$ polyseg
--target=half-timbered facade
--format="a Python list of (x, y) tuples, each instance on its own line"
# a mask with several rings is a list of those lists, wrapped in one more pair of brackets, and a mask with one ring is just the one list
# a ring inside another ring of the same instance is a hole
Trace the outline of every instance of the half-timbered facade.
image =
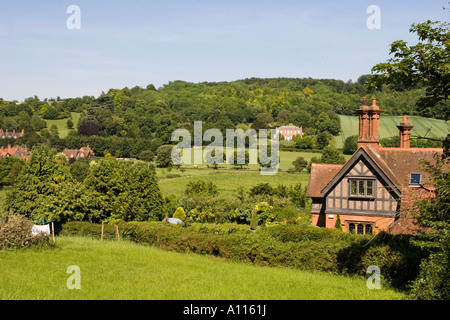
[(380, 146), (378, 136), (378, 122), (380, 111), (374, 99), (371, 107), (364, 105), (359, 109), (360, 121), (358, 149), (344, 165), (312, 164), (310, 178), (306, 195), (312, 199), (312, 221), (314, 225), (330, 228), (335, 228), (338, 213), (343, 230), (360, 234), (376, 233), (382, 230), (397, 233), (410, 233), (414, 224), (402, 212), (402, 208), (411, 196), (411, 192), (421, 189), (427, 178), (427, 174), (422, 170), (418, 160), (423, 159), (433, 162), (436, 154), (442, 153), (442, 149), (436, 148), (409, 148), (409, 133), (412, 128), (405, 115), (400, 125), (400, 148), (384, 148)]

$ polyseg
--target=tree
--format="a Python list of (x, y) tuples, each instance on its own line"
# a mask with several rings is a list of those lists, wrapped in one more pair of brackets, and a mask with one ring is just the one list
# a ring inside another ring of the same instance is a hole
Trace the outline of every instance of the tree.
[(16, 180), (13, 190), (7, 195), (6, 204), (6, 210), (15, 214), (19, 214), (24, 215), (35, 221), (42, 220), (51, 220), (60, 221), (64, 220), (64, 212), (57, 210), (63, 202), (68, 200), (65, 197), (65, 191), (70, 190), (71, 187), (65, 189), (65, 185), (73, 183), (73, 179), (66, 162), (56, 160), (56, 152), (45, 146), (33, 148), (30, 158), (21, 171)]
[(335, 229), (342, 231), (343, 229), (341, 223), (340, 215), (338, 212), (337, 215), (335, 223)]
[(69, 118), (66, 123), (68, 129), (72, 129), (74, 128), (74, 124), (72, 120), (72, 119)]
[(158, 148), (156, 152), (156, 163), (158, 167), (162, 167), (165, 168), (173, 165), (171, 153), (172, 153), (173, 146), (169, 145), (163, 145), (159, 147)]
[[(358, 136), (351, 136), (347, 137), (344, 143), (343, 149), (343, 153), (347, 155), (351, 155), (357, 150), (357, 146)], [(398, 140), (397, 138), (396, 140)]]
[(46, 122), (40, 118), (39, 114), (38, 113), (34, 113), (31, 118), (30, 121), (31, 126), (32, 126), (35, 131), (39, 131), (44, 128), (46, 127)]
[(308, 163), (307, 162), (303, 157), (296, 157), (298, 158), (291, 163), (295, 166), (294, 167), (295, 171), (300, 172), (302, 172), (306, 167)]
[[(233, 165), (236, 166), (240, 166), (241, 170), (242, 169), (244, 164), (245, 165), (247, 166), (249, 163), (249, 154), (247, 150), (243, 153), (236, 150), (235, 150), (232, 157)], [(231, 159), (228, 159), (228, 163), (231, 164)]]
[(270, 124), (274, 122), (274, 118), (272, 116), (269, 112), (264, 112), (259, 114), (258, 114), (255, 120), (252, 124), (251, 128), (256, 130), (263, 129), (268, 129)]
[(344, 157), (338, 150), (331, 146), (328, 146), (323, 149), (320, 163), (331, 164), (341, 164), (345, 163), (345, 159)]
[(78, 133), (79, 135), (88, 136), (99, 135), (100, 131), (100, 128), (96, 121), (92, 120), (87, 120), (80, 124), (80, 125), (78, 129)]
[(394, 89), (403, 90), (420, 86), (425, 87), (425, 95), (418, 99), (416, 106), (418, 110), (431, 114), (440, 115), (445, 119), (449, 119), (450, 113), (450, 108), (448, 102), (450, 90), (450, 49), (449, 45), (450, 37), (450, 32), (449, 23), (436, 21), (432, 23), (429, 19), (427, 22), (412, 25), (409, 31), (417, 34), (419, 41), (417, 44), (409, 46), (406, 41), (401, 40), (395, 41), (391, 44), (390, 53), (394, 57), (387, 60), (387, 62), (377, 64), (372, 69), (373, 76), (369, 79), (368, 84), (370, 89), (381, 89), (383, 84), (392, 84)]
[(433, 193), (434, 197), (428, 197), (415, 201), (411, 214), (417, 220), (417, 224), (421, 227), (421, 231), (416, 237), (414, 243), (421, 248), (426, 250), (430, 253), (429, 257), (421, 262), (419, 274), (412, 286), (412, 292), (414, 297), (418, 299), (429, 299), (448, 300), (450, 297), (450, 282), (448, 281), (450, 272), (450, 216), (448, 208), (450, 201), (450, 174), (448, 153), (444, 153), (443, 157), (436, 157), (436, 163), (432, 164), (428, 162), (422, 161), (424, 168), (430, 175), (430, 185), (426, 188)]

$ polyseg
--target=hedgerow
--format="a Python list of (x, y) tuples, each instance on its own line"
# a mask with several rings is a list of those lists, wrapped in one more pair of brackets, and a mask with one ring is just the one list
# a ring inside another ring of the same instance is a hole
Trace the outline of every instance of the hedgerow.
[[(410, 238), (406, 236), (395, 236), (382, 233), (374, 237), (347, 234), (336, 230), (304, 225), (279, 225), (260, 227), (253, 232), (248, 225), (228, 224), (221, 225), (209, 224), (192, 224), (184, 227), (158, 222), (130, 222), (118, 224), (121, 238), (142, 244), (179, 252), (189, 252), (210, 255), (229, 260), (266, 266), (291, 267), (309, 271), (321, 271), (339, 273), (365, 275), (368, 266), (373, 265), (380, 267), (384, 279), (396, 287), (405, 288), (417, 276), (419, 264), (424, 255), (409, 244)], [(63, 225), (62, 234), (89, 236), (100, 238), (101, 225), (84, 222), (71, 222)], [(105, 225), (104, 238), (115, 239), (115, 228), (111, 225)]]

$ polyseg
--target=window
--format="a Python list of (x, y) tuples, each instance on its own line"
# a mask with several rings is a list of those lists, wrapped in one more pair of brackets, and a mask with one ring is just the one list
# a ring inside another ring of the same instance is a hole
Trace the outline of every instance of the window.
[(417, 186), (421, 184), (421, 173), (410, 173), (410, 177), (409, 184), (412, 185), (417, 185)]
[(373, 197), (374, 195), (374, 180), (356, 179), (349, 179), (350, 187), (350, 196), (367, 197)]
[(359, 222), (355, 223), (349, 223), (348, 228), (348, 232), (352, 234), (372, 234), (373, 232), (373, 226), (371, 223), (363, 222)]
[(355, 224), (354, 223), (350, 223), (349, 226), (349, 233), (352, 233), (353, 234), (355, 230)]
[(357, 227), (357, 234), (364, 234), (364, 225), (362, 224), (358, 224)]

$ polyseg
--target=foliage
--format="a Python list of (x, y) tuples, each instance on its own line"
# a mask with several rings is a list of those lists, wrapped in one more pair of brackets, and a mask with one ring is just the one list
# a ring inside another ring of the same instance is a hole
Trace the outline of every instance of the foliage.
[(162, 145), (157, 149), (156, 154), (156, 163), (158, 167), (161, 167), (165, 168), (173, 165), (171, 154), (173, 147), (169, 145)]
[(340, 215), (338, 212), (337, 215), (335, 223), (335, 229), (340, 230), (338, 231), (343, 231), (343, 229), (341, 223)]
[(33, 225), (34, 224), (25, 217), (21, 215), (10, 215), (5, 217), (0, 217), (0, 251), (5, 250), (10, 250), (28, 248), (34, 246), (50, 246), (49, 240), (47, 235), (42, 234), (34, 235), (30, 232)]
[(450, 201), (450, 179), (449, 158), (446, 153), (441, 157), (436, 156), (434, 164), (424, 161), (422, 161), (424, 168), (430, 175), (429, 187), (435, 196), (415, 201), (415, 209), (411, 213), (417, 221), (417, 224), (422, 228), (422, 232), (417, 235), (414, 243), (419, 247), (430, 252), (430, 257), (426, 260), (422, 261), (420, 273), (418, 277), (412, 285), (414, 296), (419, 299), (450, 299), (450, 286), (448, 280), (450, 273), (450, 265), (449, 261), (450, 251), (450, 216), (448, 208)]
[(343, 153), (346, 155), (352, 155), (355, 151), (356, 153), (358, 142), (357, 144), (358, 138), (358, 136), (354, 135), (355, 136), (350, 136), (346, 138), (344, 144), (343, 149)]
[(190, 181), (187, 185), (185, 192), (186, 196), (215, 196), (218, 194), (218, 190), (217, 185), (216, 185), (212, 182), (207, 182), (203, 180), (197, 180), (195, 181)]
[(302, 172), (304, 168), (305, 169), (307, 165), (307, 161), (302, 157), (298, 157), (297, 159), (292, 162), (293, 165), (296, 172)]
[(321, 163), (330, 164), (341, 164), (345, 163), (345, 159), (344, 157), (338, 150), (331, 146), (328, 146), (324, 148), (322, 152)]
[(450, 115), (448, 100), (450, 91), (450, 71), (448, 67), (450, 60), (450, 49), (448, 45), (450, 38), (449, 24), (445, 22), (433, 22), (429, 20), (423, 23), (412, 24), (410, 32), (417, 34), (419, 41), (417, 44), (409, 46), (406, 41), (401, 40), (395, 41), (391, 44), (390, 52), (394, 57), (387, 60), (387, 62), (377, 64), (372, 68), (373, 76), (369, 81), (370, 87), (375, 87), (379, 88), (384, 84), (392, 84), (395, 89), (403, 90), (420, 86), (425, 87), (425, 95), (417, 101), (417, 106), (418, 110), (436, 116), (440, 116), (447, 120)]
[[(35, 221), (44, 220), (62, 223), (71, 220), (85, 221), (83, 220), (98, 221), (106, 219), (113, 221), (121, 220), (128, 221), (133, 220), (142, 221), (163, 219), (163, 201), (156, 180), (154, 171), (146, 165), (132, 165), (128, 163), (120, 162), (110, 157), (96, 162), (91, 166), (83, 161), (77, 161), (70, 166), (64, 158), (56, 156), (56, 152), (46, 147), (34, 148), (30, 158), (19, 175), (12, 191), (7, 195), (6, 204), (7, 212), (24, 215)], [(84, 178), (74, 169), (80, 164), (84, 164), (85, 169), (90, 168), (89, 174)], [(76, 180), (70, 171), (75, 173)]]
[(23, 159), (16, 157), (4, 157), (0, 158), (0, 185), (13, 185), (16, 180), (25, 163)]
[(186, 217), (186, 214), (183, 208), (182, 207), (178, 207), (175, 212), (174, 211), (173, 217), (176, 218), (180, 219), (181, 221), (185, 221)]

